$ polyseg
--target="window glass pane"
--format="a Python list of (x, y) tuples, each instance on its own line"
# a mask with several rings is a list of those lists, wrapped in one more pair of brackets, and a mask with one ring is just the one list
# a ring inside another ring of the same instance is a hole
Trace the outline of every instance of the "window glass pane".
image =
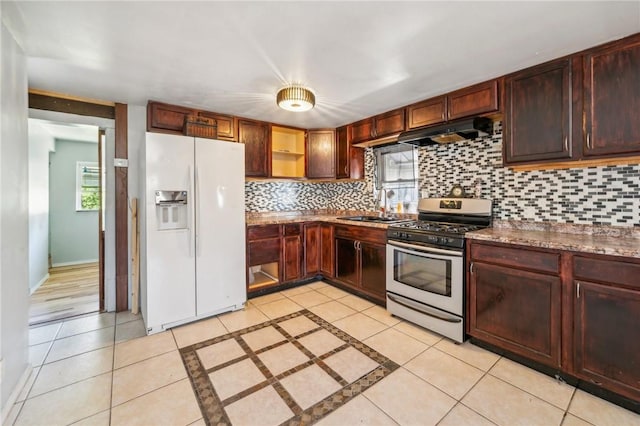
[[(377, 149), (375, 154), (376, 164), (375, 172), (376, 174), (376, 186), (374, 196), (381, 199), (380, 205), (385, 206), (387, 211), (392, 212), (398, 212), (400, 208), (404, 212), (412, 211), (414, 213), (417, 207), (418, 195), (418, 176), (417, 151), (415, 147), (400, 145), (394, 145), (394, 146)], [(382, 194), (378, 194), (379, 190), (383, 190)]]
[(98, 210), (100, 206), (99, 175), (99, 170), (98, 163), (94, 162), (76, 162), (76, 210)]

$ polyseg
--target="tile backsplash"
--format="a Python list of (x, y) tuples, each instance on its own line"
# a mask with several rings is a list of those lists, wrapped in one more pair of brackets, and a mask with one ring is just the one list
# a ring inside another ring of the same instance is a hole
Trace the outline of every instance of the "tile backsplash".
[[(502, 166), (502, 136), (500, 123), (496, 123), (494, 135), (466, 142), (424, 147), (419, 150), (420, 190), (430, 196), (445, 196), (454, 184), (460, 184), (472, 195), (478, 184), (481, 197), (494, 199), (494, 218), (503, 219), (585, 224), (601, 224), (621, 226), (640, 226), (640, 165), (605, 166), (554, 170), (516, 171)], [(373, 184), (373, 149), (367, 149), (365, 156), (366, 181), (308, 183), (287, 181), (279, 182), (250, 181), (246, 183), (246, 210), (252, 212), (321, 209), (345, 209), (364, 210), (373, 209), (374, 203), (373, 193), (369, 189)]]

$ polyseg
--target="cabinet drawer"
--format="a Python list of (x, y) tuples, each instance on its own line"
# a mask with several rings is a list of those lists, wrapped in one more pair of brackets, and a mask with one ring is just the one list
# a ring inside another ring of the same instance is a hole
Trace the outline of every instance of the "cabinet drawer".
[(285, 224), (287, 225), (283, 225), (283, 235), (286, 236), (291, 236), (300, 235), (301, 233), (301, 229), (300, 224)]
[(471, 248), (471, 260), (485, 261), (486, 262), (527, 269), (556, 274), (560, 273), (560, 254), (540, 251), (517, 247), (506, 247), (489, 245), (472, 243)]
[(248, 266), (252, 266), (275, 262), (279, 262), (280, 258), (280, 244), (281, 240), (278, 236), (277, 238), (272, 238), (255, 241), (250, 241), (247, 248), (248, 254)]
[(335, 236), (354, 240), (365, 241), (375, 243), (386, 244), (386, 230), (363, 226), (335, 226)]
[(257, 226), (252, 226), (248, 227), (247, 232), (247, 236), (248, 240), (255, 240), (280, 236), (280, 225), (259, 225)]
[(640, 290), (640, 264), (629, 262), (622, 260), (614, 260), (604, 259), (582, 256), (574, 256), (574, 277), (578, 279), (622, 285), (635, 288)]

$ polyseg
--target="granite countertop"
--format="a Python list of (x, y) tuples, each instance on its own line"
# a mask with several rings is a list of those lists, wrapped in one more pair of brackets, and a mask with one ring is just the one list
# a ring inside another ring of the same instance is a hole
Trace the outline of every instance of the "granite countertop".
[[(284, 212), (252, 213), (246, 213), (246, 226), (277, 224), (296, 223), (318, 221), (328, 222), (337, 224), (363, 226), (375, 228), (386, 229), (389, 225), (388, 223), (366, 222), (354, 221), (339, 219), (339, 217), (346, 216), (369, 215), (377, 215), (377, 213), (369, 211), (360, 211), (322, 210), (312, 211), (308, 210), (306, 211)], [(406, 219), (415, 220), (418, 216), (414, 214), (400, 214), (395, 216)]]
[(610, 255), (640, 258), (640, 230), (632, 227), (622, 227), (587, 225), (543, 223), (526, 221), (495, 221), (493, 227), (477, 231), (466, 233), (466, 238), (477, 240), (524, 245), (526, 246)]

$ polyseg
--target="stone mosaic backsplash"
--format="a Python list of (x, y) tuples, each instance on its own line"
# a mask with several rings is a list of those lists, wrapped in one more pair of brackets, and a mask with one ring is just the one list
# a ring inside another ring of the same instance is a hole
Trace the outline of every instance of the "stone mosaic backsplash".
[[(514, 171), (502, 166), (502, 140), (501, 123), (497, 122), (493, 135), (466, 142), (424, 147), (419, 150), (419, 162), (421, 195), (436, 196), (446, 196), (454, 184), (461, 184), (472, 195), (478, 183), (481, 197), (494, 199), (494, 218), (500, 220), (521, 220), (584, 224), (598, 224), (620, 226), (640, 226), (640, 165), (607, 166), (554, 170), (528, 171)], [(246, 183), (246, 211), (253, 212), (323, 209), (352, 210), (373, 210), (375, 202), (372, 192), (368, 190), (373, 184), (373, 149), (367, 149), (365, 155), (365, 181), (311, 183), (307, 182), (271, 182), (251, 181)]]
[(458, 183), (468, 192), (474, 193), (475, 184), (479, 183), (481, 197), (494, 199), (494, 218), (502, 220), (522, 220), (584, 224), (599, 224), (619, 226), (640, 226), (640, 165), (606, 166), (554, 170), (516, 171), (502, 166), (502, 139), (501, 128), (498, 124), (496, 134), (468, 142), (425, 147), (419, 151), (420, 187), (431, 196), (442, 196), (447, 194), (452, 185)]

